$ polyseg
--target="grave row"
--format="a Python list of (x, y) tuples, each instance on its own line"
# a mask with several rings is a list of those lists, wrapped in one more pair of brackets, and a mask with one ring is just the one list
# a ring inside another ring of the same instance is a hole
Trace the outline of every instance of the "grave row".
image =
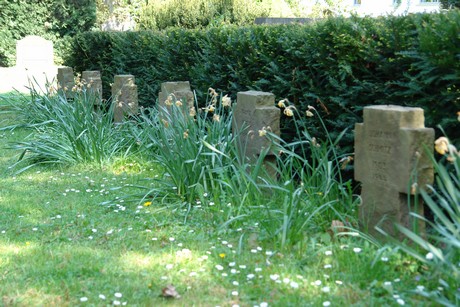
[[(361, 204), (359, 211), (360, 225), (368, 229), (370, 233), (377, 234), (374, 226), (379, 225), (382, 230), (394, 234), (393, 223), (395, 222), (408, 228), (418, 227), (418, 231), (424, 232), (424, 225), (421, 220), (412, 218), (411, 211), (423, 217), (423, 205), (417, 197), (418, 188), (433, 183), (434, 172), (429, 157), (433, 153), (434, 129), (424, 127), (424, 109), (387, 105), (365, 107), (363, 114), (364, 122), (355, 125), (355, 180), (362, 182)], [(247, 128), (248, 133), (241, 133), (238, 142), (240, 149), (244, 148), (245, 155), (250, 159), (256, 159), (271, 146), (271, 141), (265, 137), (260, 137), (254, 133), (270, 127), (271, 132), (280, 137), (280, 124), (281, 110), (275, 106), (275, 95), (265, 92), (247, 91), (237, 93), (237, 102), (233, 111), (233, 129)], [(114, 107), (114, 122), (121, 122), (125, 116), (138, 113), (138, 96), (134, 75), (116, 75), (112, 87), (112, 96)], [(161, 107), (168, 108), (167, 100), (170, 96), (183, 101), (186, 107), (193, 106), (194, 96), (189, 82), (166, 82), (161, 84), (158, 102)], [(81, 74), (83, 83), (91, 85), (89, 89), (102, 100), (102, 84), (99, 71), (86, 71)], [(68, 67), (58, 68), (58, 84), (63, 89), (69, 90), (75, 86), (73, 71)], [(273, 152), (268, 151), (265, 157), (265, 166), (269, 165), (276, 159)]]

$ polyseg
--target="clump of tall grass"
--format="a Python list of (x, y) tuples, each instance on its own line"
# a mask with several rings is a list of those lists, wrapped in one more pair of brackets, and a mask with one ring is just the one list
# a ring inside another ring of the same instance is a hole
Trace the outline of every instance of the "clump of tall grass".
[(62, 90), (56, 91), (50, 86), (50, 90), (42, 92), (31, 86), (29, 95), (20, 95), (7, 98), (7, 108), (3, 111), (16, 113), (16, 123), (1, 129), (12, 129), (20, 127), (31, 129), (31, 133), (29, 137), (23, 140), (10, 144), (10, 148), (21, 151), (18, 164), (25, 165), (19, 172), (23, 171), (35, 165), (42, 164), (60, 164), (93, 163), (101, 165), (109, 161), (116, 156), (125, 155), (133, 148), (134, 142), (123, 136), (124, 125), (114, 126), (112, 104), (108, 102), (96, 101), (97, 97), (84, 87), (76, 88), (72, 99), (68, 98)]
[[(307, 232), (316, 231), (325, 231), (333, 220), (342, 220), (345, 224), (347, 215), (352, 214), (354, 203), (350, 182), (343, 181), (340, 175), (343, 160), (337, 154), (335, 149), (340, 137), (335, 141), (330, 138), (320, 141), (311, 137), (305, 127), (297, 127), (298, 139), (292, 143), (287, 143), (269, 131), (259, 131), (259, 135), (253, 137), (268, 137), (272, 142), (270, 148), (264, 149), (256, 159), (250, 159), (244, 156), (244, 148), (238, 148), (236, 138), (247, 133), (244, 126), (232, 132), (232, 114), (223, 98), (218, 101), (216, 92), (211, 91), (206, 106), (198, 111), (198, 105), (183, 106), (183, 102), (170, 98), (169, 106), (142, 113), (139, 124), (133, 132), (134, 136), (151, 157), (164, 168), (165, 174), (157, 182), (154, 188), (142, 187), (146, 190), (140, 197), (140, 203), (173, 194), (177, 196), (189, 209), (194, 206), (204, 206), (212, 217), (212, 221), (221, 232), (231, 228), (236, 228), (249, 221), (256, 221), (263, 231), (262, 237), (276, 239), (283, 246), (301, 241)], [(310, 109), (308, 114), (320, 115), (315, 110)], [(286, 116), (295, 115), (285, 111)], [(272, 162), (266, 162), (269, 155)]]
[(276, 191), (275, 195), (271, 196), (265, 210), (265, 219), (261, 221), (269, 233), (278, 237), (282, 246), (300, 242), (313, 233), (324, 232), (328, 230), (331, 225), (332, 221), (339, 221), (344, 225), (349, 225), (354, 219), (354, 212), (356, 199), (352, 193), (351, 181), (345, 181), (341, 175), (341, 171), (352, 160), (352, 156), (339, 156), (336, 149), (338, 143), (345, 132), (340, 133), (337, 138), (332, 139), (316, 109), (310, 106), (304, 114), (308, 117), (316, 116), (323, 125), (327, 139), (319, 140), (309, 134), (307, 127), (300, 125), (299, 117), (303, 115), (293, 106), (288, 106), (286, 100), (278, 105), (284, 109), (283, 113), (294, 121), (297, 136), (294, 141), (288, 143), (269, 131), (260, 133), (267, 136), (273, 140), (274, 152), (280, 153), (276, 156), (276, 178), (272, 177), (268, 184), (271, 190)]
[(141, 145), (144, 154), (162, 167), (165, 171), (164, 176), (166, 180), (162, 180), (162, 184), (172, 192), (188, 202), (193, 202), (203, 189), (210, 187), (218, 172), (222, 170), (228, 158), (227, 153), (231, 151), (233, 139), (231, 131), (231, 112), (226, 111), (230, 105), (229, 98), (223, 97), (219, 98), (217, 93), (213, 89), (208, 96), (206, 107), (200, 108), (192, 102), (188, 102), (176, 99), (172, 94), (165, 103), (155, 108), (143, 109), (138, 119), (138, 125), (131, 127), (133, 136)]

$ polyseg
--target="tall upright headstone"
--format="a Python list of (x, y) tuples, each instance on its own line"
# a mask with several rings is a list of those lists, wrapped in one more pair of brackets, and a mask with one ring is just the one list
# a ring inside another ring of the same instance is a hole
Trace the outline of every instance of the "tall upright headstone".
[(54, 62), (53, 43), (41, 37), (37, 36), (26, 36), (26, 37), (18, 41), (16, 47), (16, 66), (31, 69), (53, 66)]
[(183, 108), (189, 108), (193, 107), (194, 103), (194, 94), (191, 89), (189, 81), (177, 81), (175, 82), (165, 82), (161, 84), (161, 91), (159, 92), (158, 101), (160, 107), (168, 109), (169, 105), (165, 104), (171, 94), (173, 101), (181, 100), (183, 104)]
[(68, 98), (72, 98), (73, 94), (72, 89), (74, 88), (75, 84), (75, 79), (73, 70), (71, 67), (67, 67), (63, 66), (65, 67), (58, 67), (57, 78), (58, 87), (59, 91), (62, 91)]
[(114, 82), (112, 86), (112, 96), (114, 107), (114, 122), (119, 123), (123, 121), (126, 116), (133, 115), (138, 113), (138, 96), (137, 85), (135, 85), (135, 79), (133, 75), (116, 75), (114, 78)]
[[(248, 157), (251, 161), (255, 161), (265, 149), (269, 149), (273, 142), (265, 136), (259, 134), (259, 131), (268, 130), (276, 135), (280, 136), (280, 121), (281, 113), (280, 109), (275, 106), (275, 95), (267, 92), (253, 91), (237, 92), (237, 102), (233, 112), (233, 120), (232, 127), (234, 132), (239, 133), (238, 146), (240, 153)], [(265, 158), (265, 162), (275, 162), (275, 157), (273, 152), (269, 152)], [(273, 170), (267, 167), (269, 163), (265, 163), (267, 171), (273, 175)]]
[(47, 86), (53, 81), (57, 74), (57, 68), (54, 64), (53, 42), (38, 36), (27, 36), (16, 42), (16, 64), (15, 69), (17, 72), (17, 80), (11, 80), (14, 85), (19, 91), (24, 91), (24, 87), (27, 88), (31, 87), (40, 92), (46, 91)]
[(387, 105), (381, 106), (370, 106), (364, 108), (364, 123), (355, 124), (355, 179), (362, 183), (362, 204), (359, 211), (359, 219), (362, 226), (368, 229), (371, 234), (378, 234), (373, 227), (377, 225), (388, 233), (394, 235), (394, 222), (412, 229), (415, 225), (423, 234), (424, 224), (410, 217), (410, 212), (414, 212), (423, 216), (423, 206), (420, 200), (415, 202), (415, 196), (417, 189), (433, 182), (433, 167), (427, 153), (432, 153), (432, 145), (434, 141), (434, 129), (424, 127), (424, 109)]
[(95, 104), (101, 104), (102, 98), (102, 84), (101, 75), (100, 71), (83, 71), (82, 74), (82, 81), (83, 83), (84, 81), (87, 92), (92, 94), (96, 98), (95, 100)]

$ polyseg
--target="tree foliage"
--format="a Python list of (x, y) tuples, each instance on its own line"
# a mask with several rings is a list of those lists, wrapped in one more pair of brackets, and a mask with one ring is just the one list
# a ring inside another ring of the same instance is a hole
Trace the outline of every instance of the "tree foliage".
[(447, 9), (460, 8), (460, 0), (440, 0), (441, 4), (441, 6), (443, 9)]

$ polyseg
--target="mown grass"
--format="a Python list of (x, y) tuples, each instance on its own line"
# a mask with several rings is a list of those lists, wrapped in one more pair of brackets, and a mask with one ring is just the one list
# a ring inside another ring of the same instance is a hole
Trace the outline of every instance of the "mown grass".
[[(80, 164), (71, 167), (37, 166), (17, 175), (8, 167), (15, 163), (19, 152), (6, 148), (8, 143), (26, 139), (32, 131), (22, 128), (0, 131), (0, 292), (1, 306), (94, 306), (117, 305), (150, 306), (288, 306), (336, 306), (431, 305), (430, 301), (416, 294), (417, 289), (436, 289), (439, 281), (430, 279), (429, 271), (425, 266), (393, 249), (383, 249), (378, 245), (354, 236), (332, 237), (326, 232), (306, 233), (302, 239), (281, 249), (278, 240), (261, 238), (260, 222), (254, 216), (237, 227), (219, 228), (214, 222), (225, 205), (212, 201), (213, 190), (203, 192), (201, 204), (190, 207), (179, 201), (173, 202), (156, 199), (150, 204), (140, 199), (136, 202), (128, 202), (124, 197), (137, 191), (134, 186), (147, 186), (154, 181), (144, 179), (161, 175), (161, 170), (152, 162), (144, 162), (139, 158), (120, 159), (112, 165), (96, 166)], [(167, 298), (162, 296), (162, 290), (168, 285), (173, 285), (181, 298)], [(1, 114), (0, 121), (11, 119), (12, 114)]]

